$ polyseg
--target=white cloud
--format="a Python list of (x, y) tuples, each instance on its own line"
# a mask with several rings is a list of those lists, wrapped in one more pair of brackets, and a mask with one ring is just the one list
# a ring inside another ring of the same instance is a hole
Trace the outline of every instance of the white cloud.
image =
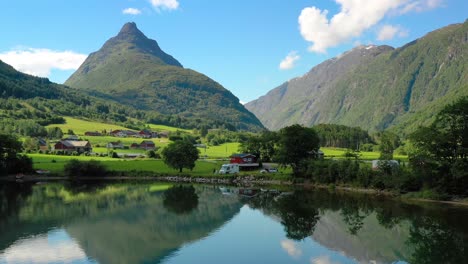
[(140, 10), (136, 8), (127, 8), (123, 10), (122, 13), (125, 14), (133, 15), (137, 15), (141, 14), (141, 10)]
[(52, 244), (49, 240), (47, 235), (40, 235), (30, 238), (17, 241), (0, 253), (0, 262), (3, 263), (54, 263), (63, 262), (67, 263), (78, 262), (82, 262), (87, 259), (86, 254), (76, 242), (68, 238)]
[(340, 12), (334, 15), (329, 20), (328, 15), (328, 10), (321, 10), (315, 6), (304, 8), (301, 13), (298, 19), (300, 32), (305, 40), (312, 43), (308, 50), (315, 52), (325, 53), (328, 48), (333, 47), (357, 37), (361, 36), (363, 32), (374, 26), (382, 20), (385, 16), (395, 13), (400, 14), (412, 11), (423, 11), (429, 9), (435, 8), (441, 5), (442, 0), (346, 0), (334, 0), (341, 7)]
[(22, 48), (0, 53), (0, 59), (6, 63), (9, 64), (19, 71), (29, 74), (42, 77), (49, 77), (52, 69), (65, 70), (77, 70), (87, 57), (87, 54), (81, 54), (71, 51), (57, 51), (48, 49), (26, 48)]
[(418, 0), (416, 1), (411, 1), (404, 6), (400, 12), (401, 14), (407, 13), (413, 11), (417, 12), (421, 12), (433, 9), (442, 6), (444, 1), (442, 0)]
[(302, 255), (302, 251), (293, 241), (289, 240), (282, 240), (281, 243), (281, 247), (286, 251), (288, 255), (294, 258), (298, 258)]
[(377, 40), (382, 41), (390, 40), (396, 37), (397, 36), (401, 38), (402, 37), (407, 37), (409, 34), (409, 30), (405, 29), (400, 26), (387, 25), (383, 25), (380, 29), (377, 35)]
[(296, 51), (291, 51), (280, 63), (279, 68), (282, 70), (293, 69), (291, 68), (295, 67), (295, 64), (300, 58)]
[(239, 100), (240, 104), (245, 105), (247, 102), (240, 100), (240, 102)]
[(179, 2), (176, 0), (150, 0), (150, 2), (154, 8), (160, 9), (175, 10), (179, 7)]
[(313, 264), (339, 264), (339, 262), (335, 262), (331, 261), (330, 257), (325, 255), (324, 256), (320, 256), (316, 258), (311, 258), (310, 263)]

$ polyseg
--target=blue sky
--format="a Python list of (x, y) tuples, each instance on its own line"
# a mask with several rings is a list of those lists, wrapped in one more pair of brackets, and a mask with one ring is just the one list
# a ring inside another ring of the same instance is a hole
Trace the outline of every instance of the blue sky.
[(117, 34), (124, 23), (132, 21), (150, 38), (157, 40), (162, 49), (176, 58), (186, 67), (203, 73), (215, 80), (231, 91), (244, 103), (259, 97), (287, 80), (304, 74), (317, 64), (361, 44), (385, 44), (397, 47), (422, 36), (431, 31), (449, 24), (464, 22), (468, 17), (468, 1), (462, 0), (266, 0), (52, 0), (37, 1), (25, 0), (5, 1), (0, 2), (0, 59), (27, 73), (45, 77), (62, 84), (90, 53), (99, 49), (107, 39)]

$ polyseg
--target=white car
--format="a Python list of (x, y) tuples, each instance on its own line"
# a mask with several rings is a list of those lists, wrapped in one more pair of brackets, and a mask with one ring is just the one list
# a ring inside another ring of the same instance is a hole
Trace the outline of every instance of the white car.
[(278, 171), (278, 169), (276, 168), (265, 168), (261, 170), (260, 173), (277, 173)]

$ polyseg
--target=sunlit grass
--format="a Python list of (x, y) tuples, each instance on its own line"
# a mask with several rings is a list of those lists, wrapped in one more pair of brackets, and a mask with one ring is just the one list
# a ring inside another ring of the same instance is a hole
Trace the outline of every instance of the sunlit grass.
[(63, 124), (53, 124), (46, 127), (59, 127), (65, 134), (70, 128), (76, 135), (83, 135), (87, 131), (96, 131), (100, 132), (104, 130), (108, 131), (113, 130), (123, 130), (121, 129), (128, 130), (125, 127), (112, 124), (108, 124), (99, 122), (89, 121), (68, 117), (64, 117), (67, 123)]
[[(325, 158), (346, 158), (345, 154), (347, 150), (343, 148), (326, 148), (322, 147), (321, 149), (324, 153), (325, 154)], [(380, 153), (378, 152), (369, 152), (361, 151), (363, 152), (359, 152), (359, 159), (366, 160), (374, 160), (379, 159)], [(395, 154), (393, 159), (408, 160), (408, 157), (405, 155), (399, 155)]]

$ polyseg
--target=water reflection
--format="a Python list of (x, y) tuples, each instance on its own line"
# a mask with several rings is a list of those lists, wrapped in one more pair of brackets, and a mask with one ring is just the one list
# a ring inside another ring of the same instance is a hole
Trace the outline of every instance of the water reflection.
[(254, 260), (261, 263), (417, 263), (468, 263), (468, 209), (435, 204), (411, 205), (369, 195), (342, 193), (332, 193), (322, 190), (298, 190), (285, 193), (255, 191), (255, 195), (247, 197), (236, 195), (236, 188), (230, 188), (230, 195), (223, 195), (223, 190), (213, 186), (202, 186), (137, 183), (96, 184), (85, 183), (32, 185), (28, 184), (0, 184), (0, 263), (174, 263), (250, 263)]
[(94, 261), (89, 259), (86, 254), (77, 242), (72, 239), (64, 230), (57, 230), (47, 233), (49, 234), (34, 236), (29, 238), (21, 239), (17, 241), (9, 247), (4, 250), (0, 255), (0, 263), (86, 263), (94, 263)]
[(198, 196), (195, 192), (195, 188), (192, 186), (188, 186), (180, 185), (178, 186), (174, 186), (170, 188), (163, 193), (164, 197), (163, 204), (166, 209), (177, 214), (185, 214), (189, 213), (193, 210), (198, 206)]

